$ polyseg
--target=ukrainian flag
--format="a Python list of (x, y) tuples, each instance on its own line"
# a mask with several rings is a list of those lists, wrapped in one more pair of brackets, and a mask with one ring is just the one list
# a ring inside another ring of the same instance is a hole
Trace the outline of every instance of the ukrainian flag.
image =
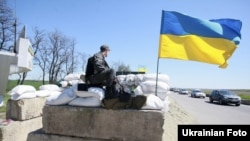
[(162, 19), (161, 24), (160, 39), (158, 57), (161, 58), (169, 58), (195, 61), (218, 65), (222, 68), (226, 68), (228, 64), (227, 61), (230, 58), (240, 42), (241, 36), (240, 29), (241, 31), (242, 23), (240, 20), (230, 19), (204, 20), (199, 19), (195, 18), (176, 12), (166, 11), (162, 11)]

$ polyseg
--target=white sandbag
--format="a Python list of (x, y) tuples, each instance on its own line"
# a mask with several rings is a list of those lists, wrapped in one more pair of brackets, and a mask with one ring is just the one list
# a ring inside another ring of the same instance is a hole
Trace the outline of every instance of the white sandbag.
[(76, 91), (75, 94), (79, 97), (85, 98), (88, 97), (95, 97), (100, 100), (102, 100), (104, 98), (104, 94), (105, 94), (104, 90), (103, 90), (100, 88), (92, 87), (87, 90), (89, 91)]
[(59, 94), (53, 94), (46, 98), (46, 104), (49, 105), (63, 105), (67, 104), (71, 101), (77, 97), (73, 91), (72, 87), (65, 89)]
[(137, 74), (135, 75), (135, 79), (134, 82), (135, 80), (135, 85), (138, 86), (143, 80), (144, 74)]
[(156, 96), (160, 98), (162, 100), (164, 100), (167, 96), (168, 95), (167, 92), (157, 92), (157, 95)]
[(80, 80), (70, 80), (68, 81), (69, 85), (73, 85), (83, 82)]
[(79, 106), (94, 107), (100, 107), (101, 105), (101, 100), (100, 100), (95, 97), (79, 97), (75, 99), (68, 103), (68, 105), (75, 106)]
[(77, 96), (82, 97), (95, 97), (100, 100), (102, 100), (104, 98), (105, 94), (105, 93), (104, 89), (97, 87), (91, 87), (87, 89), (89, 90), (85, 91), (78, 91), (78, 84), (76, 84), (72, 86), (73, 91)]
[(133, 74), (130, 74), (126, 75), (126, 79), (125, 82), (126, 80), (126, 85), (130, 86), (135, 85), (135, 75)]
[[(151, 73), (147, 74), (144, 74), (143, 79), (143, 81), (149, 81), (147, 80), (156, 81), (157, 75), (157, 73)], [(158, 82), (164, 82), (169, 84), (169, 76), (166, 74), (158, 74)]]
[(147, 109), (162, 110), (164, 108), (164, 104), (162, 100), (158, 97), (153, 94), (147, 94), (147, 99), (145, 105), (140, 109)]
[[(156, 81), (148, 80), (147, 81), (141, 82), (140, 85), (142, 89), (143, 93), (155, 93), (156, 89)], [(157, 92), (162, 93), (167, 92), (169, 90), (169, 86), (168, 84), (161, 81), (158, 81), (157, 84)]]
[(43, 84), (45, 85), (41, 85), (39, 88), (39, 90), (43, 90), (56, 91), (62, 91), (62, 90), (58, 85), (54, 84)]
[(50, 91), (48, 90), (37, 90), (35, 93), (37, 97), (46, 97), (50, 95)]
[(10, 99), (13, 100), (27, 99), (36, 98), (36, 93), (34, 92), (28, 92), (24, 93), (20, 94), (22, 95), (18, 94), (15, 94), (11, 95)]
[(65, 88), (66, 87), (68, 86), (68, 82), (66, 81), (61, 81), (60, 83), (61, 87)]
[(119, 75), (116, 77), (119, 83), (119, 84), (124, 85), (126, 85), (126, 75)]
[(88, 87), (88, 92), (90, 92), (94, 94), (94, 98), (95, 97), (100, 100), (102, 100), (104, 98), (105, 94), (105, 93), (104, 89), (96, 87), (90, 87), (89, 89)]
[(117, 75), (116, 77), (119, 82), (122, 81), (124, 81), (126, 79), (126, 75)]
[(123, 85), (123, 88), (124, 92), (131, 93), (131, 87), (127, 85)]
[(169, 106), (170, 102), (168, 98), (168, 96), (163, 100), (164, 108), (161, 110), (164, 112), (168, 112), (169, 110)]
[(67, 81), (76, 80), (80, 80), (80, 74), (69, 74), (63, 78), (65, 79), (63, 80)]
[(24, 93), (31, 92), (35, 92), (36, 90), (34, 86), (28, 85), (19, 85), (17, 86), (16, 86), (11, 90), (7, 93), (10, 95), (16, 94), (20, 95)]
[(134, 90), (134, 94), (137, 95), (143, 95), (143, 93), (142, 89), (140, 85), (138, 85)]

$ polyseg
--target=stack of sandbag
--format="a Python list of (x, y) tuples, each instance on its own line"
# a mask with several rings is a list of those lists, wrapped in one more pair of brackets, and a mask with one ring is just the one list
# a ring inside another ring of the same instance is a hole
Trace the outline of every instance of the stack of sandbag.
[[(105, 92), (103, 88), (97, 87), (88, 87), (84, 83), (80, 83), (76, 85), (75, 85), (72, 87), (74, 92), (77, 96), (77, 98), (68, 103), (68, 105), (77, 106), (94, 107), (100, 107), (101, 105), (101, 103), (104, 98)], [(87, 87), (85, 91), (79, 88), (81, 87)]]
[(28, 85), (18, 85), (13, 88), (7, 93), (10, 95), (10, 99), (12, 100), (29, 99), (39, 97), (48, 97), (48, 96), (60, 93), (62, 90), (61, 88), (54, 84), (44, 84), (46, 85), (41, 85), (37, 91), (34, 86)]
[(73, 94), (72, 93), (70, 88), (64, 88), (57, 86), (59, 85), (51, 84), (44, 84), (46, 85), (42, 85), (39, 87), (39, 91), (44, 92), (44, 95), (46, 91), (47, 92), (50, 94), (46, 97), (46, 104), (51, 105), (62, 105), (66, 104), (71, 100), (74, 98), (75, 98)]
[(83, 83), (77, 83), (70, 87), (64, 88), (63, 91), (55, 93), (47, 97), (46, 104), (49, 105), (69, 105), (76, 106), (95, 107), (100, 107), (101, 105), (101, 101), (103, 100), (104, 96), (104, 91), (102, 88), (96, 87), (90, 87), (85, 89), (87, 90), (81, 90), (78, 88), (82, 86), (83, 85), (87, 85)]
[[(154, 93), (160, 98), (163, 100), (165, 99), (170, 88), (169, 82), (169, 78), (168, 75), (164, 74), (158, 74), (158, 79), (156, 84), (157, 74), (155, 73), (151, 73), (149, 74), (144, 74), (143, 79), (139, 85), (138, 85), (134, 91), (135, 95), (139, 95), (143, 94)], [(157, 89), (157, 93), (156, 91)]]
[(132, 93), (132, 90), (136, 87), (142, 82), (143, 78), (143, 75), (145, 74), (129, 74), (125, 75), (118, 75), (117, 77), (119, 84), (121, 84), (123, 87), (125, 92)]
[(36, 96), (36, 91), (35, 87), (28, 85), (18, 85), (8, 92), (9, 96), (10, 94), (10, 99), (13, 100), (28, 99), (37, 97)]
[(60, 81), (60, 86), (64, 88), (70, 86), (80, 83), (84, 83), (83, 82), (80, 77), (81, 75), (85, 75), (83, 74), (74, 73), (66, 75), (62, 81)]
[(156, 91), (156, 80), (157, 74), (155, 73), (150, 73), (148, 74), (134, 74), (122, 75), (118, 75), (117, 78), (120, 84), (124, 87), (124, 91), (128, 92), (129, 93), (133, 92), (135, 95), (146, 95), (147, 99), (146, 104), (141, 108), (144, 109), (156, 109), (167, 110), (168, 108), (168, 103), (167, 92), (168, 94), (170, 88), (169, 83), (169, 79), (168, 75), (164, 74), (158, 74), (157, 87), (157, 94)]

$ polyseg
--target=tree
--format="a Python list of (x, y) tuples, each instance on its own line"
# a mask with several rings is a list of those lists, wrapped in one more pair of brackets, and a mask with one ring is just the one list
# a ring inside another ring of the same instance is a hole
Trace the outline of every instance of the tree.
[(66, 72), (65, 73), (66, 75), (72, 73), (73, 73), (77, 66), (76, 63), (77, 65), (77, 56), (75, 54), (75, 41), (74, 39), (69, 41), (69, 45), (70, 47), (66, 49), (68, 50), (67, 53), (65, 57), (66, 57), (65, 64), (65, 68)]
[(32, 38), (31, 41), (34, 53), (34, 65), (38, 65), (41, 68), (42, 72), (42, 81), (44, 85), (45, 83), (46, 69), (45, 69), (47, 61), (47, 53), (45, 45), (46, 43), (46, 38), (45, 34), (46, 35), (44, 31), (39, 29), (37, 28), (39, 27), (35, 27), (33, 30), (34, 34), (33, 40)]
[(86, 59), (88, 55), (85, 53), (80, 53), (82, 52), (78, 53), (78, 57), (80, 58), (78, 62), (79, 62), (80, 65), (83, 72), (85, 72), (86, 67), (85, 69), (85, 67), (87, 62), (87, 59)]
[(125, 65), (124, 63), (120, 62), (116, 62), (112, 65), (112, 69), (113, 67), (115, 71), (120, 72), (127, 72), (131, 71), (129, 65)]
[(4, 50), (11, 51), (11, 50), (14, 46), (14, 43), (13, 45), (15, 38), (14, 40), (15, 30), (16, 23), (15, 21), (15, 17), (13, 15), (12, 11), (8, 6), (7, 8), (6, 0), (0, 0), (0, 50)]

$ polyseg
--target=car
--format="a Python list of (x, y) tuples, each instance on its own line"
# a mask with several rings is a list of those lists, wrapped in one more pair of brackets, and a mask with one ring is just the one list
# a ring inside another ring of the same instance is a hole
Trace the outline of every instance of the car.
[(173, 91), (177, 93), (179, 93), (180, 89), (181, 88), (175, 88)]
[(219, 104), (235, 104), (236, 106), (240, 106), (241, 102), (241, 97), (240, 97), (235, 93), (233, 91), (227, 90), (212, 90), (212, 91), (209, 97), (209, 100), (212, 104), (215, 101), (219, 102)]
[(184, 89), (180, 89), (179, 94), (188, 94), (190, 92), (188, 90)]
[(202, 90), (198, 89), (193, 89), (190, 94), (192, 96), (190, 97), (197, 98), (205, 98), (206, 96), (206, 95)]

